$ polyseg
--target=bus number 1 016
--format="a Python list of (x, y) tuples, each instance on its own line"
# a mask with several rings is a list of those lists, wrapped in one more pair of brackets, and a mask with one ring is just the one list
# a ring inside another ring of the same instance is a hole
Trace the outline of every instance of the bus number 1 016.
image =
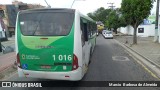
[(65, 60), (71, 61), (72, 59), (72, 55), (53, 55), (53, 59), (55, 62), (57, 58), (59, 61), (67, 61)]

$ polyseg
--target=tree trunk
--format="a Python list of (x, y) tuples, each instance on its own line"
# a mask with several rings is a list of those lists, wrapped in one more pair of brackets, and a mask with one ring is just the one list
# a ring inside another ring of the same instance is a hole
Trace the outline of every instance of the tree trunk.
[(117, 33), (117, 29), (115, 28), (113, 28), (113, 33), (114, 31), (116, 35)]
[(133, 44), (137, 44), (137, 27), (134, 27), (134, 31), (133, 40)]
[(115, 33), (116, 35), (117, 33), (117, 29), (114, 29)]

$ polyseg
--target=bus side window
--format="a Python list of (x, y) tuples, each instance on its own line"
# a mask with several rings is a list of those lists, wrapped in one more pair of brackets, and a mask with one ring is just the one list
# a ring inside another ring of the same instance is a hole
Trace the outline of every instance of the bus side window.
[(88, 34), (89, 32), (87, 28), (87, 23), (84, 23), (84, 35), (85, 41), (88, 41)]
[(95, 23), (92, 23), (92, 33), (95, 34), (97, 32), (96, 25)]
[(85, 42), (84, 33), (84, 27), (82, 19), (80, 19), (80, 23), (81, 35), (82, 46), (84, 46)]
[(88, 29), (87, 27), (88, 35), (89, 39), (90, 38), (92, 34), (91, 27), (91, 23), (89, 21), (87, 24)]
[(82, 31), (84, 35), (82, 36), (84, 36), (84, 40), (87, 41), (88, 41), (88, 34), (90, 34), (89, 30), (88, 29), (88, 25), (86, 21), (82, 19), (81, 20)]

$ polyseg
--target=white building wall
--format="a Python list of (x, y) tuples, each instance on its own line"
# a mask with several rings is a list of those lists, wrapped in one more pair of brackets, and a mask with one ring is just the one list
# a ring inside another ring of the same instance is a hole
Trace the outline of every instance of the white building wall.
[[(137, 36), (147, 37), (150, 36), (154, 36), (155, 30), (155, 24), (150, 24), (152, 25), (140, 25), (137, 29)], [(124, 34), (131, 35), (133, 35), (134, 29), (133, 27), (129, 25), (130, 26), (124, 27), (126, 28), (123, 27), (119, 28), (119, 31)], [(138, 33), (138, 28), (144, 28), (144, 32), (142, 33)]]
[(154, 36), (155, 32), (155, 24), (150, 24), (152, 25), (141, 25), (137, 28), (144, 28), (144, 33), (138, 33), (138, 29), (137, 31), (137, 35), (140, 36), (148, 36), (146, 37), (150, 36)]

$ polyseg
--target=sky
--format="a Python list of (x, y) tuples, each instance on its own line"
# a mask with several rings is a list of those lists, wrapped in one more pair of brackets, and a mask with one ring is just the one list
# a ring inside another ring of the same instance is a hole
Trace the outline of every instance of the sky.
[[(122, 0), (75, 0), (75, 1), (72, 7), (72, 8), (77, 9), (82, 13), (84, 14), (88, 14), (87, 13), (95, 11), (97, 8), (101, 7), (108, 8), (109, 4), (106, 3), (114, 3), (114, 6), (119, 7), (120, 7), (121, 1)], [(45, 0), (52, 6), (50, 7), (57, 8), (71, 8), (72, 3), (74, 0)], [(45, 5), (43, 6), (47, 6), (44, 0), (19, 0), (17, 1), (23, 1), (21, 2), (32, 4), (30, 3)], [(0, 0), (0, 4), (11, 4), (13, 0)]]
[[(88, 13), (93, 12), (97, 9), (101, 7), (107, 8), (109, 8), (107, 7), (111, 5), (106, 3), (114, 3), (114, 5), (116, 8), (120, 8), (122, 0), (75, 0), (74, 4), (73, 4), (72, 8), (75, 9), (77, 9), (82, 13), (86, 15)], [(72, 3), (74, 0), (46, 0), (50, 5), (53, 8), (71, 8)], [(40, 4), (46, 6), (47, 6), (47, 5), (44, 0), (17, 0), (19, 1), (23, 1), (21, 2), (32, 4), (30, 3), (36, 4)], [(11, 4), (13, 0), (0, 0), (0, 4)], [(155, 11), (155, 6), (152, 11), (153, 14)], [(156, 4), (153, 5), (156, 6)]]

